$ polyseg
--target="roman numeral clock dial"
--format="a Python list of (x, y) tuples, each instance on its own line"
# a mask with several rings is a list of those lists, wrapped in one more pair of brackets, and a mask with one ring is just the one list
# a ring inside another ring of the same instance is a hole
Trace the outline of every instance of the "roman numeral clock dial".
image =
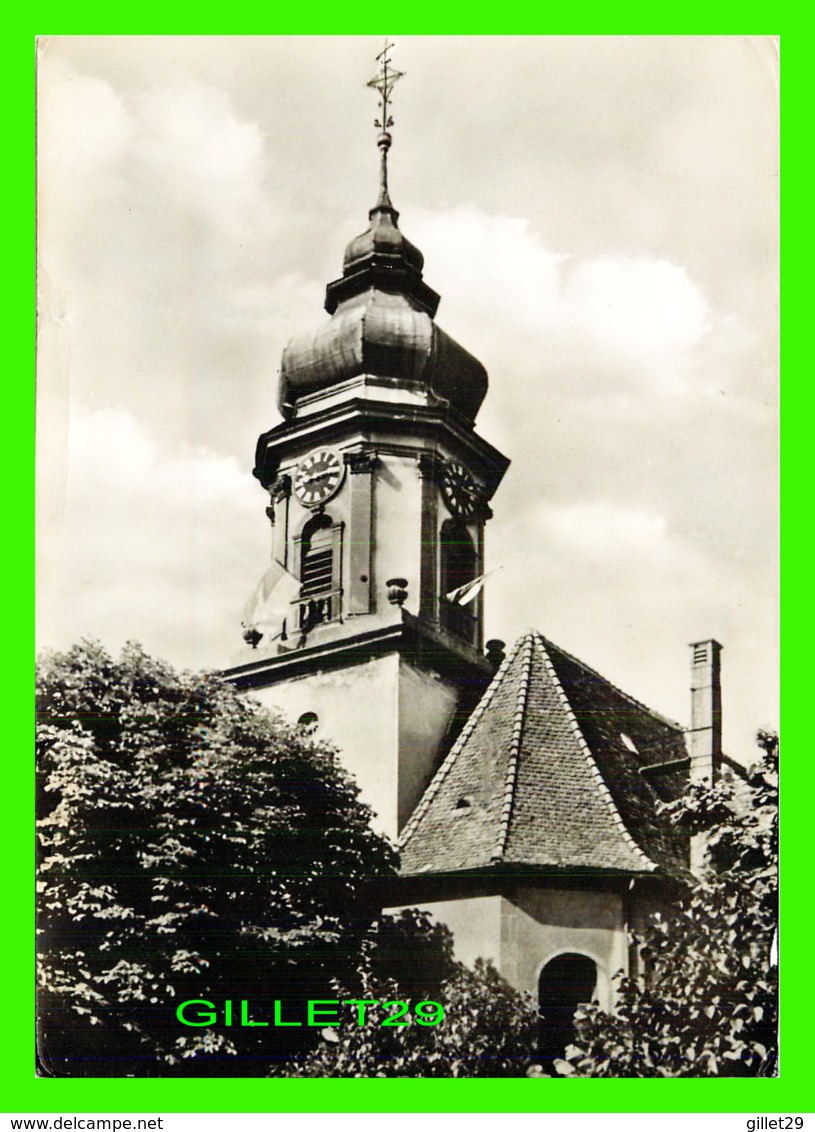
[(293, 489), (297, 498), (307, 507), (315, 507), (324, 503), (337, 492), (342, 482), (344, 471), (344, 465), (338, 453), (332, 449), (321, 448), (313, 451), (303, 458), (298, 465), (294, 477)]
[(451, 512), (456, 516), (463, 518), (471, 518), (476, 512), (480, 498), (480, 490), (472, 475), (466, 467), (459, 461), (450, 459), (444, 465), (441, 488), (443, 497)]

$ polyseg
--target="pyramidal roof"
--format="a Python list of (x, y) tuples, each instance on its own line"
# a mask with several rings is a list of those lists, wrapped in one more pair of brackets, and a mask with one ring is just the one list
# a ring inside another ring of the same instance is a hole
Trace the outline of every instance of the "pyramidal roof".
[(658, 778), (661, 790), (680, 794), (686, 754), (682, 728), (644, 706), (532, 630), (516, 642), (406, 825), (400, 840), (402, 874), (468, 871), (503, 865), (540, 866), (548, 871), (683, 874), (687, 868), (687, 840), (658, 813), (660, 798), (648, 779)]

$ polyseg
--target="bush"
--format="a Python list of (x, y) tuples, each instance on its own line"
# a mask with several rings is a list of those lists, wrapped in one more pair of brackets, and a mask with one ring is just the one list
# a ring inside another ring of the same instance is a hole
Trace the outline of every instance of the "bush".
[[(96, 643), (84, 642), (69, 651), (44, 657), (38, 677), (39, 949), (38, 1046), (41, 1073), (58, 1076), (493, 1076), (525, 1072), (534, 1038), (535, 1010), (484, 963), (469, 972), (454, 961), (450, 931), (416, 911), (380, 916), (374, 880), (394, 873), (397, 858), (388, 843), (369, 829), (369, 814), (332, 748), (283, 723), (213, 675), (178, 674), (130, 643), (116, 661)], [(282, 1001), (284, 1019), (302, 1015), (306, 1000), (348, 998), (442, 1002), (446, 1016), (439, 1026), (380, 1027), (381, 1011), (361, 1028), (345, 1013), (342, 1029), (237, 1025), (242, 999), (252, 1020), (273, 1019), (274, 1001)], [(186, 1027), (176, 1017), (177, 1006), (192, 999), (214, 1004), (218, 1024)], [(224, 1025), (224, 1000), (233, 1000), (233, 1026)]]
[(293, 1030), (191, 1029), (180, 1025), (174, 1010), (185, 999), (247, 999), (261, 1009), (275, 999), (314, 999), (329, 991), (332, 978), (351, 978), (374, 913), (369, 880), (395, 870), (394, 851), (368, 827), (370, 814), (330, 747), (312, 741), (212, 675), (177, 674), (131, 643), (116, 662), (100, 646), (86, 641), (65, 653), (45, 657), (38, 680), (40, 886), (39, 1051), (43, 1071), (55, 1075), (266, 1074), (270, 1058), (304, 1046), (314, 1036)]
[(618, 1003), (611, 1014), (591, 1005), (577, 1011), (575, 1044), (556, 1066), (562, 1074), (584, 1077), (745, 1077), (775, 1074), (777, 1055), (777, 971), (771, 949), (777, 918), (778, 803), (778, 743), (775, 735), (759, 733), (761, 759), (744, 780), (736, 776), (719, 782), (713, 788), (693, 787), (684, 799), (667, 807), (671, 817), (695, 836), (705, 838), (706, 856), (703, 874), (671, 919), (657, 919), (642, 948), (646, 978), (618, 980)]
[[(335, 983), (335, 999), (365, 999), (381, 1005), (367, 1008), (365, 1025), (346, 1024), (340, 1029), (324, 1029), (319, 1048), (280, 1070), (283, 1076), (330, 1077), (496, 1077), (525, 1076), (532, 1060), (538, 1015), (530, 997), (514, 992), (489, 963), (479, 959), (472, 971), (452, 959), (452, 938), (447, 928), (433, 924), (415, 909), (397, 917), (385, 916), (376, 923), (364, 947), (358, 974), (351, 991)], [(439, 1016), (432, 1003), (443, 1007), (443, 1018), (437, 1025), (424, 1024), (415, 1006), (425, 1001), (428, 1020)], [(382, 1004), (407, 1001), (411, 1005), (396, 1025), (380, 1025), (395, 1014), (398, 1008)], [(396, 936), (413, 945), (410, 951), (393, 953), (389, 945)]]

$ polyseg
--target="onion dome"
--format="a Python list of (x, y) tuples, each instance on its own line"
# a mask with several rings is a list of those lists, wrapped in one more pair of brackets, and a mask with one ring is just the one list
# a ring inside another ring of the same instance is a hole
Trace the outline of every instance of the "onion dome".
[(376, 206), (369, 211), (369, 227), (346, 246), (342, 276), (327, 285), (325, 304), (330, 320), (312, 332), (294, 338), (283, 351), (279, 389), (279, 407), (284, 416), (293, 416), (299, 399), (361, 375), (424, 391), (430, 401), (452, 409), (471, 426), (488, 389), (488, 376), (482, 364), (435, 324), (434, 317), (441, 298), (422, 279), (424, 257), (398, 228), (398, 214), (388, 195), (386, 158), (391, 138), (386, 131), (378, 137), (382, 155), (380, 195)]
[(432, 318), (438, 307), (441, 297), (422, 280), (424, 256), (403, 234), (398, 227), (399, 214), (390, 201), (387, 190), (383, 189), (377, 204), (369, 213), (369, 225), (365, 232), (351, 241), (345, 251), (342, 277), (326, 287), (325, 309), (332, 315), (343, 300), (373, 287), (408, 295)]

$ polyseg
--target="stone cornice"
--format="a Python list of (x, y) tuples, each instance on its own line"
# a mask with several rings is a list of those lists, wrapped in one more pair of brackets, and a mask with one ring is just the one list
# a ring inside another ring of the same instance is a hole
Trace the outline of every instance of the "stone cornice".
[(395, 652), (444, 674), (467, 678), (473, 685), (482, 681), (485, 688), (494, 674), (491, 664), (477, 651), (430, 626), (403, 610), (399, 621), (348, 637), (344, 637), (228, 668), (221, 672), (222, 678), (240, 689), (262, 688), (320, 668), (329, 669), (343, 667)]
[[(296, 442), (301, 442), (304, 452), (309, 444), (336, 443), (356, 430), (375, 443), (378, 452), (388, 452), (387, 437), (407, 433), (418, 442), (425, 441), (430, 455), (441, 440), (468, 461), (487, 483), (486, 499), (491, 498), (509, 465), (509, 459), (476, 433), (458, 421), (457, 416), (434, 407), (403, 405), (360, 398), (350, 398), (340, 404), (279, 424), (260, 436), (256, 452), (256, 464), (253, 473), (267, 489), (275, 480), (282, 454)], [(417, 456), (422, 455), (421, 442), (409, 447)], [(403, 450), (406, 446), (395, 441), (397, 448)]]

